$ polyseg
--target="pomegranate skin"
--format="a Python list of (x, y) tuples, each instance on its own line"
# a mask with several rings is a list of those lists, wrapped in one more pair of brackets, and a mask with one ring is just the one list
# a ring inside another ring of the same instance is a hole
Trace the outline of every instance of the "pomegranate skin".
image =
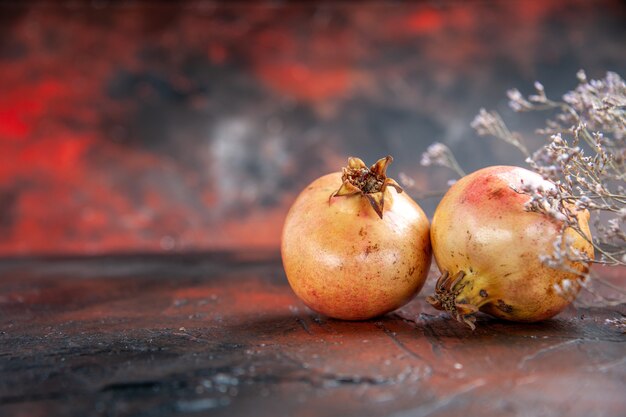
[(329, 197), (342, 185), (342, 173), (332, 173), (319, 178), (306, 187), (298, 197), (287, 215), (282, 236), (281, 252), (284, 268), (289, 282), (296, 295), (310, 308), (329, 317), (347, 320), (363, 320), (378, 316), (394, 310), (411, 300), (421, 289), (427, 276), (431, 260), (431, 252), (428, 220), (421, 208), (405, 193), (399, 193), (390, 187), (385, 190), (385, 205), (382, 220), (366, 199), (360, 195)]
[[(472, 307), (499, 318), (515, 321), (532, 322), (547, 319), (561, 312), (571, 301), (558, 294), (554, 287), (568, 278), (578, 291), (578, 279), (581, 273), (587, 270), (589, 265), (579, 262), (570, 262), (568, 266), (572, 271), (553, 269), (542, 263), (540, 256), (552, 254), (562, 226), (555, 220), (543, 214), (526, 211), (525, 204), (531, 197), (513, 190), (521, 188), (522, 182), (529, 184), (541, 184), (545, 187), (554, 187), (551, 183), (544, 180), (537, 174), (519, 167), (495, 166), (479, 170), (461, 179), (450, 188), (437, 208), (432, 221), (431, 238), (435, 260), (440, 271), (449, 273), (450, 277), (465, 275), (455, 286), (457, 294), (448, 293), (455, 297), (454, 304), (462, 306), (463, 313), (471, 312)], [(572, 246), (593, 260), (593, 246), (572, 229), (566, 229), (566, 239), (571, 239)], [(578, 213), (579, 224), (587, 236), (592, 238), (588, 226), (589, 212)], [(447, 310), (454, 314), (449, 305)], [(445, 299), (440, 297), (441, 305)]]

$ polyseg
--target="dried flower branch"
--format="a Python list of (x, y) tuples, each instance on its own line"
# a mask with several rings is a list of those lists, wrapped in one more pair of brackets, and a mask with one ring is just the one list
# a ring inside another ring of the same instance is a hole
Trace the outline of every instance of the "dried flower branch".
[(428, 147), (426, 151), (422, 155), (420, 162), (422, 166), (426, 166), (437, 165), (449, 168), (453, 170), (461, 177), (466, 175), (458, 163), (451, 150), (445, 145), (436, 141)]
[[(403, 172), (400, 172), (398, 176), (401, 184), (404, 189), (409, 189), (413, 190), (412, 196), (418, 199), (434, 198), (436, 197), (441, 198), (448, 191), (444, 189), (440, 190), (423, 190), (419, 188), (415, 180)], [(451, 180), (450, 182), (455, 182), (455, 180)]]
[[(510, 131), (498, 113), (482, 109), (470, 125), (482, 136), (492, 136), (512, 145), (522, 152), (531, 168), (556, 186), (547, 189), (527, 184), (516, 191), (528, 194), (531, 198), (527, 205), (527, 210), (551, 216), (563, 224), (562, 239), (555, 243), (554, 252), (543, 257), (544, 262), (554, 268), (567, 268), (571, 261), (592, 262), (609, 266), (626, 266), (626, 234), (623, 229), (626, 218), (626, 189), (623, 184), (626, 179), (626, 83), (617, 73), (609, 72), (602, 80), (588, 80), (583, 70), (576, 73), (580, 84), (557, 101), (547, 97), (543, 84), (535, 82), (535, 94), (525, 97), (516, 89), (508, 90), (509, 106), (516, 112), (540, 111), (551, 110), (555, 113), (537, 133), (547, 136), (547, 143), (531, 155), (528, 151), (520, 134)], [(568, 228), (573, 229), (593, 245), (597, 255), (595, 260), (588, 259), (584, 254), (576, 252), (566, 240), (564, 231)], [(602, 282), (589, 271), (578, 283), (564, 282), (557, 290), (567, 297), (576, 292), (577, 284), (593, 293), (590, 281)], [(578, 219), (586, 211), (592, 214), (596, 237), (592, 239), (580, 227)], [(625, 290), (603, 282), (617, 292), (625, 294)], [(610, 300), (606, 302), (624, 302), (624, 300)], [(426, 160), (433, 160), (432, 153)]]
[[(529, 157), (530, 155), (522, 139), (521, 135), (511, 132), (505, 124), (500, 115), (496, 111), (488, 112), (484, 109), (481, 109), (479, 113), (472, 122), (471, 127), (475, 129), (480, 136), (492, 136), (504, 141), (518, 148), (525, 156)], [(517, 98), (517, 94), (521, 95), (517, 90), (511, 90), (509, 93), (510, 98), (513, 91), (517, 93), (512, 96)], [(522, 99), (526, 103), (530, 106), (531, 104)]]

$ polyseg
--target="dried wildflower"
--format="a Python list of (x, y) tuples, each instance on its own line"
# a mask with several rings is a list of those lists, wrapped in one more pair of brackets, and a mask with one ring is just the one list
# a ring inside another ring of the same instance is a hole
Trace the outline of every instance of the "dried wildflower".
[(509, 99), (509, 106), (516, 111), (525, 111), (532, 110), (533, 105), (530, 101), (526, 100), (518, 89), (512, 89), (507, 91), (507, 95)]
[(626, 85), (623, 79), (617, 74), (609, 71), (604, 79), (581, 82), (577, 88), (563, 96), (564, 107), (563, 122), (570, 125), (584, 124), (591, 131), (598, 131), (611, 135), (618, 140), (624, 139), (626, 132), (625, 108), (626, 104)]
[[(626, 266), (626, 234), (623, 227), (626, 217), (626, 191), (624, 184), (626, 177), (626, 82), (617, 74), (609, 71), (602, 80), (588, 80), (585, 72), (581, 70), (577, 74), (579, 85), (559, 100), (552, 100), (546, 94), (544, 86), (538, 82), (534, 83), (535, 93), (525, 98), (518, 89), (512, 89), (507, 92), (510, 107), (516, 112), (553, 110), (556, 114), (546, 121), (546, 126), (536, 132), (547, 136), (546, 144), (530, 155), (520, 134), (510, 131), (498, 113), (482, 109), (470, 125), (482, 136), (493, 136), (516, 147), (527, 157), (526, 161), (532, 169), (555, 186), (547, 189), (526, 184), (516, 191), (530, 195), (527, 210), (545, 214), (563, 223), (563, 232), (560, 239), (555, 243), (553, 253), (541, 257), (545, 263), (554, 268), (567, 268), (571, 261), (592, 262), (610, 266)], [(598, 258), (593, 260), (574, 250), (564, 237), (566, 228), (573, 229), (594, 246)], [(594, 216), (595, 237), (593, 241), (579, 226), (578, 217), (588, 212)], [(575, 293), (576, 283), (564, 281), (557, 290), (567, 298)], [(590, 282), (600, 280), (589, 272), (577, 283), (593, 293)], [(624, 294), (624, 290), (605, 282), (612, 289)]]
[(399, 178), (402, 185), (407, 188), (412, 188), (416, 186), (416, 181), (412, 178), (403, 172), (399, 172)]
[[(512, 133), (507, 127), (498, 113), (494, 111), (488, 113), (485, 109), (481, 109), (479, 113), (471, 123), (471, 127), (475, 129), (480, 136), (493, 136), (510, 144), (516, 147), (526, 156), (530, 156), (521, 136), (516, 133)], [(509, 97), (511, 97), (511, 91), (509, 91)]]
[(426, 166), (437, 165), (449, 168), (453, 170), (461, 177), (465, 176), (465, 172), (461, 168), (450, 149), (445, 145), (436, 141), (428, 147), (426, 151), (422, 154), (420, 162), (422, 166)]

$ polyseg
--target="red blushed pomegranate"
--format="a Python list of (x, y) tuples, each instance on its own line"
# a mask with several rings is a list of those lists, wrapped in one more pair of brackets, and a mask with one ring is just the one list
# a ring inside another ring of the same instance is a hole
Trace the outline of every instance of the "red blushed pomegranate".
[[(427, 299), (436, 308), (450, 312), (456, 319), (474, 327), (473, 313), (481, 311), (499, 318), (515, 321), (532, 322), (550, 318), (564, 309), (571, 301), (556, 292), (555, 286), (568, 279), (579, 290), (578, 280), (581, 273), (587, 271), (589, 265), (581, 262), (570, 262), (566, 269), (552, 269), (540, 260), (541, 255), (552, 255), (563, 225), (543, 213), (531, 212), (525, 208), (530, 196), (519, 192), (523, 184), (540, 185), (547, 188), (555, 186), (537, 174), (519, 167), (495, 166), (477, 171), (461, 179), (450, 188), (437, 208), (432, 221), (431, 238), (435, 259), (442, 275), (437, 283), (435, 295)], [(577, 250), (593, 260), (593, 247), (588, 241), (569, 227), (565, 232), (567, 241)], [(579, 225), (590, 240), (591, 236), (588, 225), (589, 212), (577, 213)]]
[(411, 300), (422, 287), (428, 272), (431, 260), (429, 233), (429, 223), (423, 211), (401, 188), (394, 180), (386, 177), (386, 169), (392, 158), (388, 155), (369, 168), (359, 158), (349, 158), (348, 165), (342, 172), (331, 173), (315, 180), (302, 191), (288, 213), (283, 230), (281, 250), (284, 268), (291, 287), (299, 298), (312, 309), (330, 317), (349, 320), (362, 320), (378, 316), (396, 309)]

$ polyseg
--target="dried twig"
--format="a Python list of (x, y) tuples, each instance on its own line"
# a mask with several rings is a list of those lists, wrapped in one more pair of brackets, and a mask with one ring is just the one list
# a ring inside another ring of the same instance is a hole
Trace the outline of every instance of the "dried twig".
[[(557, 101), (547, 97), (543, 84), (535, 82), (535, 94), (525, 97), (516, 89), (508, 90), (509, 104), (514, 111), (521, 112), (552, 110), (556, 114), (536, 133), (547, 136), (547, 143), (532, 154), (528, 151), (520, 134), (509, 130), (502, 118), (497, 112), (481, 109), (471, 125), (481, 136), (492, 136), (514, 146), (526, 156), (526, 161), (532, 169), (556, 186), (548, 188), (527, 184), (517, 191), (527, 194), (531, 197), (526, 207), (530, 211), (541, 213), (556, 219), (563, 224), (561, 238), (555, 243), (553, 253), (544, 255), (541, 259), (553, 268), (568, 268), (572, 261), (592, 262), (609, 266), (626, 266), (626, 234), (623, 229), (626, 218), (626, 189), (623, 184), (626, 179), (626, 83), (617, 73), (609, 72), (602, 80), (588, 80), (583, 70), (576, 73), (580, 84)], [(422, 165), (436, 164), (452, 167), (451, 161), (457, 162), (449, 149), (435, 142), (422, 157)], [(566, 228), (571, 228), (592, 244), (597, 256), (593, 260), (571, 247), (565, 236)], [(578, 224), (578, 215), (586, 210), (592, 214), (595, 231), (593, 240)], [(572, 294), (577, 286), (566, 280), (557, 289), (565, 296)], [(588, 273), (580, 279), (584, 288), (591, 292), (590, 282), (599, 279)]]

